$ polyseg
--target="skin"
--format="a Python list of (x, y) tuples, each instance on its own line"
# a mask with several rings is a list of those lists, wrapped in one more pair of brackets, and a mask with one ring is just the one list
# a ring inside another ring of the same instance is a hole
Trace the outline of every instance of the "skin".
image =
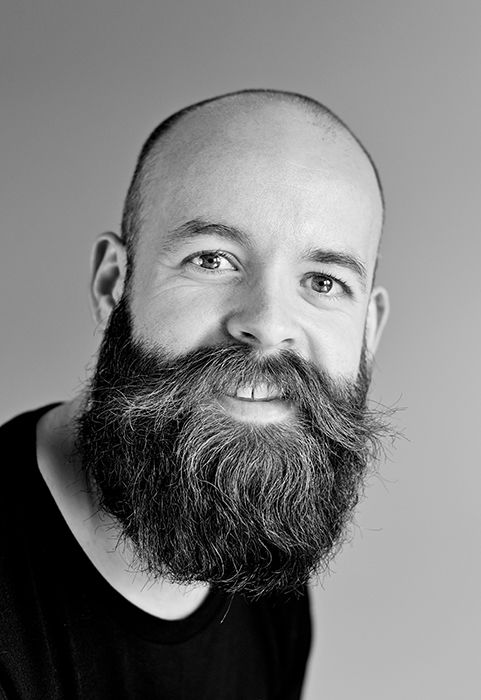
[[(208, 105), (183, 118), (163, 140), (153, 159), (146, 184), (147, 216), (137, 249), (129, 296), (135, 335), (149, 345), (178, 354), (201, 347), (233, 343), (247, 344), (261, 354), (289, 348), (328, 371), (333, 378), (356, 378), (364, 337), (369, 357), (373, 357), (388, 315), (388, 298), (385, 289), (371, 286), (382, 224), (382, 204), (374, 172), (364, 152), (348, 134), (330, 128), (297, 106), (240, 96)], [(206, 587), (179, 587), (160, 581), (153, 584), (127, 570), (132, 553), (112, 548), (116, 535), (98, 515), (90, 496), (82, 490), (82, 474), (72, 455), (73, 419), (79, 403), (79, 398), (46, 415), (38, 424), (39, 466), (70, 528), (95, 566), (120, 593), (149, 613), (173, 620), (191, 613), (205, 597)], [(127, 266), (125, 246), (117, 235), (109, 232), (100, 236), (93, 251), (91, 296), (95, 320), (103, 327), (125, 288)], [(248, 399), (249, 387), (245, 397), (221, 399), (225, 410), (243, 420), (258, 421), (285, 420), (290, 407)], [(316, 262), (306, 256), (313, 248), (350, 257), (365, 271), (365, 279), (343, 261)], [(197, 234), (187, 239), (178, 232), (191, 221), (203, 222)], [(242, 240), (232, 239), (232, 230), (243, 232)]]
[[(293, 349), (327, 370), (333, 377), (356, 377), (365, 329), (368, 353), (375, 352), (387, 315), (388, 298), (385, 289), (371, 287), (382, 220), (382, 205), (373, 170), (359, 146), (344, 134), (330, 135), (299, 108), (291, 105), (258, 105), (256, 109), (240, 100), (239, 110), (233, 111), (231, 101), (206, 107), (189, 116), (175, 128), (157, 157), (158, 168), (150, 183), (149, 222), (137, 246), (131, 300), (135, 334), (153, 346), (159, 344), (176, 354), (195, 348), (229, 342), (247, 343), (262, 352), (274, 352), (283, 347)], [(96, 319), (102, 325), (121, 295), (125, 278), (125, 249), (115, 234), (104, 234), (98, 242), (94, 260), (93, 303)], [(195, 218), (244, 231), (249, 245), (226, 240), (210, 230), (190, 241), (166, 241), (171, 231)], [(365, 286), (354, 271), (337, 264), (313, 263), (303, 259), (306, 250), (315, 248), (348, 253), (360, 260), (367, 271)], [(319, 273), (343, 280), (352, 292), (348, 294), (336, 281), (329, 293), (314, 292), (311, 275)], [(220, 251), (227, 255), (218, 270), (205, 270), (205, 261), (194, 257), (201, 251)]]

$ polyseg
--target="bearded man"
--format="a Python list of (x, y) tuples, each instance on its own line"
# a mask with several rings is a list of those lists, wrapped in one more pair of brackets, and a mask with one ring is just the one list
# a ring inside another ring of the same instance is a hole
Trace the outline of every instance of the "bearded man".
[(285, 91), (247, 90), (211, 99), (182, 110), (156, 128), (143, 147), (125, 203), (121, 235), (102, 234), (94, 247), (91, 291), (95, 319), (105, 329), (96, 366), (87, 388), (73, 401), (39, 409), (15, 418), (0, 430), (5, 453), (13, 455), (4, 475), (0, 585), (0, 682), (5, 698), (56, 698), (299, 699), (311, 640), (307, 585), (313, 574), (324, 571), (342, 540), (385, 425), (381, 416), (366, 407), (372, 359), (388, 314), (387, 293), (373, 283), (383, 219), (383, 196), (377, 171), (365, 148), (337, 117), (315, 100)]

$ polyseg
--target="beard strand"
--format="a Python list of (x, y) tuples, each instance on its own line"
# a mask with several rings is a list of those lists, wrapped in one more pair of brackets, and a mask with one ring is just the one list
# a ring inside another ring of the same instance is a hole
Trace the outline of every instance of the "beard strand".
[[(386, 426), (380, 411), (374, 414), (365, 407), (370, 374), (363, 354), (357, 382), (333, 381), (327, 374), (291, 351), (281, 351), (276, 356), (260, 357), (247, 346), (205, 347), (175, 358), (133, 340), (127, 302), (123, 299), (112, 313), (102, 344), (86, 404), (78, 420), (77, 445), (91, 490), (95, 492), (101, 509), (116, 519), (124, 538), (132, 543), (139, 568), (151, 575), (180, 583), (207, 582), (228, 593), (242, 593), (252, 599), (272, 593), (299, 591), (314, 573), (326, 569), (342, 541), (362, 489), (368, 466), (378, 453)], [(290, 420), (262, 425), (237, 421), (226, 413), (215, 398), (219, 394), (234, 395), (236, 387), (274, 384), (281, 397), (296, 407)]]

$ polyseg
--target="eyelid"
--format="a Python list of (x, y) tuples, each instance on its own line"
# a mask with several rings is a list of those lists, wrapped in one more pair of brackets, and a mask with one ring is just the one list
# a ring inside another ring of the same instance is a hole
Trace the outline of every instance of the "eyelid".
[[(354, 295), (352, 288), (346, 281), (335, 275), (320, 270), (318, 271), (311, 272), (305, 275), (305, 279), (311, 279), (312, 277), (319, 276), (325, 277), (340, 285), (345, 295), (353, 299)], [(342, 294), (327, 294), (315, 293), (319, 296), (329, 300), (333, 300), (339, 298)]]
[[(239, 266), (235, 259), (233, 255), (223, 250), (215, 249), (204, 249), (191, 254), (182, 261), (182, 265), (185, 265), (187, 263), (191, 263), (194, 258), (204, 255), (218, 255), (224, 257), (233, 267), (236, 271), (239, 270)], [(214, 269), (210, 270), (197, 265), (194, 266), (204, 271), (213, 273), (217, 272), (219, 273), (224, 271)]]

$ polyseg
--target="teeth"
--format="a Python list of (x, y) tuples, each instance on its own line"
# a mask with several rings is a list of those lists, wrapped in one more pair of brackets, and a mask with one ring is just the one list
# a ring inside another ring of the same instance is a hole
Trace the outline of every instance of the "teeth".
[(239, 398), (243, 398), (253, 400), (263, 400), (277, 398), (279, 394), (275, 387), (271, 387), (266, 384), (260, 384), (250, 387), (239, 387), (236, 391), (236, 396)]
[(271, 397), (272, 393), (269, 387), (265, 384), (261, 384), (253, 387), (252, 392), (252, 397), (254, 400), (259, 399), (266, 399)]

